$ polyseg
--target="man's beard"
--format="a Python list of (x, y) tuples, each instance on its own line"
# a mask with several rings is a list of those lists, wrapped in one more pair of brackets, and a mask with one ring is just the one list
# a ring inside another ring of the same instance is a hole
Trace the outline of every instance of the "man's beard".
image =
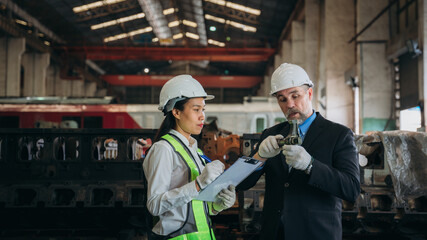
[[(303, 122), (308, 118), (307, 114), (304, 113), (296, 109), (289, 109), (285, 114), (285, 116), (288, 121), (291, 120), (297, 120), (298, 124), (302, 123)], [(299, 118), (295, 119), (289, 119), (288, 116), (295, 113), (298, 113), (299, 114)]]

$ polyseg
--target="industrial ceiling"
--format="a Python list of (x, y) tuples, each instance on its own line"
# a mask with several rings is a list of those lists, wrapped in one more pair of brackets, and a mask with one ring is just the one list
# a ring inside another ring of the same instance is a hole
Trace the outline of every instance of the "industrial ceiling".
[[(85, 63), (91, 66), (92, 72), (106, 83), (117, 75), (151, 77), (161, 75), (177, 75), (184, 70), (192, 74), (214, 76), (249, 76), (262, 78), (265, 73), (266, 67), (277, 49), (282, 32), (295, 7), (297, 0), (249, 0), (239, 1), (205, 0), (67, 0), (0, 0), (0, 12), (2, 18), (12, 20), (15, 26), (44, 43), (51, 53), (69, 64)], [(252, 89), (242, 94), (253, 94), (258, 85), (253, 86), (241, 86)], [(7, 36), (11, 33), (2, 29), (0, 36)], [(222, 92), (231, 86), (217, 86)]]

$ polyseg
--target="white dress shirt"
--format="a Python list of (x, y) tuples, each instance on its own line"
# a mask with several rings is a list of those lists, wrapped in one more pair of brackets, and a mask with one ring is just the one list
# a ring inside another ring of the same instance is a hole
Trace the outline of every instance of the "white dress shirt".
[[(153, 144), (148, 154), (143, 163), (143, 169), (148, 183), (147, 200), (147, 207), (150, 213), (154, 216), (159, 216), (160, 220), (153, 228), (153, 232), (159, 235), (166, 235), (180, 228), (185, 221), (187, 214), (188, 203), (199, 194), (193, 181), (189, 181), (190, 171), (186, 164), (174, 150), (168, 142), (164, 141), (159, 141)], [(196, 161), (198, 168), (202, 171), (204, 167), (197, 153), (197, 142), (194, 138), (190, 137), (190, 141), (177, 131), (171, 129), (170, 133), (178, 137), (187, 147)]]

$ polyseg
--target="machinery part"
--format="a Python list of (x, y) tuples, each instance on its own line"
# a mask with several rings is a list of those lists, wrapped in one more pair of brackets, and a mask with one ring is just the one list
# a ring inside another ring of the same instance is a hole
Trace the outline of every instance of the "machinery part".
[(298, 127), (297, 120), (291, 120), (290, 122), (289, 120), (290, 128), (292, 129), (286, 137), (282, 139), (278, 140), (279, 147), (281, 147), (284, 145), (301, 145), (302, 143), (302, 138), (300, 137)]
[[(35, 238), (46, 236), (82, 238), (101, 236), (108, 238), (115, 237), (125, 230), (144, 235), (150, 233), (151, 217), (146, 208), (146, 184), (142, 168), (142, 164), (146, 149), (150, 146), (156, 130), (130, 129), (110, 129), (106, 131), (102, 129), (3, 129), (0, 134), (0, 162), (2, 166), (0, 170), (0, 238), (11, 236), (21, 238), (31, 236)], [(98, 158), (98, 146), (105, 149), (104, 157)]]

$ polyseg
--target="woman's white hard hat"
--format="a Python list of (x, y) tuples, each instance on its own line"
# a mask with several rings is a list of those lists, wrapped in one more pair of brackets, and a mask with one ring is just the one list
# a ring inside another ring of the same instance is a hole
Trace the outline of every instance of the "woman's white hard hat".
[(288, 63), (283, 63), (273, 72), (271, 80), (271, 90), (270, 94), (273, 95), (279, 91), (294, 87), (298, 87), (303, 85), (307, 85), (311, 87), (315, 86), (304, 69), (297, 65)]
[(159, 105), (158, 109), (166, 113), (172, 110), (176, 102), (182, 100), (186, 98), (192, 98), (201, 97), (206, 100), (210, 100), (215, 97), (212, 95), (208, 95), (205, 91), (200, 83), (190, 75), (178, 75), (167, 81), (163, 86), (160, 93), (159, 100)]

